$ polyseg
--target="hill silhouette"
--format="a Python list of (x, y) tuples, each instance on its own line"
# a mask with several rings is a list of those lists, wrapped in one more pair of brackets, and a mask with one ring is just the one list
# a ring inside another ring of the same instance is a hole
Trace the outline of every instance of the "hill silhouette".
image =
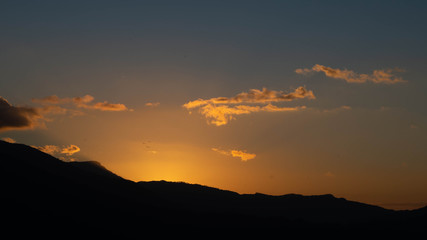
[(280, 196), (272, 196), (259, 193), (253, 194), (242, 194), (205, 186), (180, 182), (153, 181), (149, 182), (133, 182), (116, 175), (96, 162), (65, 162), (31, 147), (21, 144), (14, 144), (0, 141), (2, 214), (7, 223), (3, 225), (4, 229), (30, 229), (35, 232), (46, 231), (78, 232), (95, 231), (112, 234), (146, 231), (157, 228), (168, 229), (194, 229), (198, 228), (213, 229), (274, 229), (282, 231), (300, 229), (334, 230), (363, 229), (411, 229), (411, 231), (424, 228), (427, 221), (427, 207), (410, 211), (396, 211), (335, 197), (331, 194), (312, 196), (306, 196), (295, 194), (288, 194)]

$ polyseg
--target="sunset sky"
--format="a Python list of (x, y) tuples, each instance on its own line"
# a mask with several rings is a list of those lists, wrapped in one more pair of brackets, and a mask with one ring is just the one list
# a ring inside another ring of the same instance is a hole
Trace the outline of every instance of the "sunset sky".
[(96, 161), (120, 176), (135, 181), (167, 180), (195, 183), (243, 193), (262, 193), (276, 195), (294, 193), (310, 195), (331, 193), (335, 196), (396, 209), (411, 209), (427, 205), (427, 4), (423, 1), (157, 1), (0, 1), (0, 139), (30, 145), (66, 161)]

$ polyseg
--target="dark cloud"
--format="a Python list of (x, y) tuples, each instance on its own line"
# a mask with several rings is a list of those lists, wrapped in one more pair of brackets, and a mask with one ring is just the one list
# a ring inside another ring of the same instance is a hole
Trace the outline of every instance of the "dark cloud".
[(12, 130), (17, 129), (26, 129), (36, 127), (38, 119), (42, 118), (42, 117), (37, 108), (27, 107), (13, 106), (4, 98), (0, 96), (0, 131)]
[[(94, 109), (104, 111), (133, 111), (132, 109), (128, 109), (124, 104), (104, 102), (92, 103), (95, 98), (90, 95), (86, 95), (82, 97), (66, 98), (60, 98), (55, 95), (42, 98), (33, 98), (32, 102), (43, 105), (42, 107), (12, 106), (6, 99), (0, 96), (0, 132), (9, 130), (30, 129), (39, 126), (44, 126), (45, 122), (53, 120), (48, 116), (59, 115), (67, 115), (72, 116), (83, 115), (83, 112), (75, 109), (75, 108)], [(71, 104), (75, 106), (74, 108), (62, 107), (63, 104)]]

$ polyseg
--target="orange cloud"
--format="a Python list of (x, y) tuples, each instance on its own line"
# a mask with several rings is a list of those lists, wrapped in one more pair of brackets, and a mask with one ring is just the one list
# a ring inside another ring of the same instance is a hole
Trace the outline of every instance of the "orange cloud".
[(274, 102), (291, 101), (296, 99), (303, 98), (315, 99), (313, 92), (306, 90), (303, 86), (299, 87), (293, 92), (286, 94), (281, 91), (267, 90), (269, 89), (264, 88), (261, 90), (256, 89), (252, 89), (248, 92), (243, 92), (231, 98), (223, 97), (212, 98), (207, 100), (201, 99), (194, 100), (187, 103), (182, 106), (186, 108), (190, 109), (202, 106), (208, 104), (227, 104), (250, 103), (263, 103)]
[(41, 146), (39, 147), (35, 146), (31, 146), (39, 150), (48, 154), (53, 155), (56, 153), (58, 153), (60, 150), (61, 149), (57, 146), (53, 145), (44, 145), (46, 146)]
[(66, 98), (60, 98), (55, 95), (51, 95), (53, 96), (50, 96), (38, 99), (33, 97), (32, 101), (36, 103), (40, 103), (45, 105), (48, 104), (61, 104), (72, 103), (76, 106), (80, 108), (90, 109), (94, 109), (104, 111), (124, 111), (129, 110), (124, 104), (116, 103), (110, 103), (106, 101), (92, 104), (90, 103), (94, 101), (94, 97), (90, 95), (86, 95), (82, 97)]
[(4, 141), (10, 143), (15, 143), (17, 142), (13, 139), (9, 137), (5, 137), (1, 139)]
[[(94, 97), (90, 95), (86, 95), (82, 97), (75, 97), (70, 100), (76, 105), (76, 106), (84, 108), (88, 108), (89, 105), (86, 105), (94, 100)], [(66, 97), (65, 99), (67, 99)]]
[[(235, 115), (249, 114), (255, 112), (274, 112), (295, 111), (305, 109), (305, 106), (297, 107), (278, 107), (271, 104), (271, 102), (290, 101), (297, 99), (303, 98), (316, 99), (312, 91), (308, 91), (303, 87), (299, 87), (293, 92), (286, 94), (281, 91), (274, 91), (264, 88), (261, 90), (253, 89), (246, 93), (244, 92), (230, 98), (222, 97), (207, 99), (208, 100), (198, 99), (185, 104), (182, 106), (188, 110), (195, 108), (199, 108), (200, 113), (210, 121), (207, 122), (218, 126), (227, 124), (230, 120), (235, 119)], [(240, 103), (255, 104), (268, 104), (264, 106), (236, 105)]]
[(257, 156), (255, 155), (257, 154), (247, 153), (245, 149), (244, 151), (238, 150), (231, 150), (227, 151), (215, 148), (211, 148), (211, 150), (212, 150), (223, 155), (229, 156), (236, 157), (241, 159), (241, 161), (245, 161), (253, 159)]
[(32, 99), (32, 102), (43, 104), (58, 104), (64, 102), (64, 101), (66, 102), (70, 99), (61, 99), (57, 96), (55, 95), (51, 95), (53, 96), (49, 96), (42, 98), (39, 99), (35, 98)]
[[(41, 151), (59, 158), (65, 160), (73, 160), (68, 158), (70, 156), (80, 151), (80, 149), (78, 146), (71, 144), (71, 145), (60, 148), (60, 147), (55, 145), (35, 146), (31, 146)], [(64, 155), (68, 156), (68, 157), (64, 157)]]
[(94, 100), (94, 97), (90, 95), (86, 95), (82, 97), (66, 98), (59, 98), (59, 97), (55, 95), (50, 95), (52, 96), (49, 96), (41, 98), (34, 98), (33, 97), (32, 102), (43, 104), (60, 104), (71, 103), (71, 102), (79, 106), (79, 105), (88, 103)]
[(247, 153), (246, 151), (235, 150), (231, 150), (231, 154), (233, 157), (237, 157), (241, 158), (241, 161), (245, 161), (250, 160), (256, 157), (256, 154)]
[(277, 112), (294, 111), (301, 110), (306, 108), (305, 106), (295, 107), (283, 107), (283, 108), (275, 106), (271, 104), (261, 107), (262, 106), (257, 106), (239, 105), (235, 106), (221, 105), (208, 104), (200, 108), (200, 113), (208, 119), (210, 123), (219, 126), (227, 124), (231, 120), (235, 119), (234, 115), (249, 114), (255, 112), (262, 112), (260, 111), (269, 112)]
[(267, 105), (261, 108), (261, 111), (274, 112), (283, 112), (292, 111), (296, 111), (304, 109), (306, 109), (306, 106), (290, 107), (278, 107), (274, 105), (270, 104)]
[(153, 102), (155, 103), (151, 102), (149, 102), (145, 104), (145, 106), (152, 107), (156, 107), (160, 105), (160, 102)]
[(102, 102), (99, 102), (91, 106), (88, 108), (95, 109), (103, 111), (125, 111), (129, 109), (123, 104), (119, 104), (109, 103), (106, 101)]
[(64, 108), (56, 105), (47, 105), (49, 106), (44, 106), (41, 108), (39, 108), (40, 111), (43, 115), (48, 114), (65, 114), (70, 111), (69, 110), (69, 109)]
[(314, 72), (323, 72), (327, 76), (332, 78), (344, 80), (349, 83), (364, 83), (369, 81), (374, 83), (397, 84), (395, 83), (407, 82), (400, 77), (395, 76), (393, 73), (396, 72), (401, 72), (404, 70), (396, 68), (394, 69), (378, 70), (374, 70), (372, 74), (359, 74), (351, 70), (344, 69), (344, 70), (332, 68), (317, 64), (316, 64), (310, 69), (306, 68), (302, 69), (296, 69), (295, 72), (299, 74), (306, 74)]
[(227, 124), (230, 120), (234, 119), (234, 115), (248, 114), (252, 112), (259, 111), (259, 106), (251, 107), (252, 106), (239, 105), (234, 107), (230, 107), (226, 105), (221, 105), (217, 106), (212, 104), (207, 104), (209, 105), (204, 106), (200, 109), (200, 113), (208, 119), (212, 119), (208, 122), (210, 123), (219, 126)]
[(223, 155), (231, 156), (230, 155), (232, 154), (228, 151), (223, 150), (216, 148), (211, 148), (211, 150), (212, 150)]
[(38, 124), (38, 120), (43, 118), (42, 116), (37, 108), (29, 107), (16, 106), (12, 106), (6, 99), (0, 96), (0, 132), (9, 130), (30, 129), (34, 128)]
[(76, 153), (80, 151), (80, 148), (78, 146), (71, 144), (71, 145), (62, 149), (61, 152), (63, 154), (65, 154), (69, 156), (74, 155), (72, 154)]

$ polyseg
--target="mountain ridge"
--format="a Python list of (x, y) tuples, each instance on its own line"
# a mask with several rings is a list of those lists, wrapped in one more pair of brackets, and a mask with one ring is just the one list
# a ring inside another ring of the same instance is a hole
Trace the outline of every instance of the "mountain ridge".
[[(427, 222), (427, 207), (409, 211), (397, 211), (336, 197), (330, 194), (306, 196), (298, 194), (287, 194), (275, 196), (260, 193), (250, 194), (243, 194), (197, 184), (161, 181), (135, 182), (125, 179), (113, 173), (97, 162), (64, 162), (38, 150), (22, 144), (12, 144), (0, 140), (1, 187), (5, 202), (3, 205), (4, 215), (9, 218), (11, 227), (15, 227), (17, 222), (25, 226), (49, 224), (61, 229), (68, 224), (78, 224), (87, 228), (106, 229), (119, 229), (116, 231), (133, 231), (141, 226), (154, 227), (162, 226), (215, 228), (286, 229), (337, 229), (358, 227), (362, 226), (367, 228), (395, 226), (416, 227)], [(29, 224), (28, 219), (33, 220)]]

